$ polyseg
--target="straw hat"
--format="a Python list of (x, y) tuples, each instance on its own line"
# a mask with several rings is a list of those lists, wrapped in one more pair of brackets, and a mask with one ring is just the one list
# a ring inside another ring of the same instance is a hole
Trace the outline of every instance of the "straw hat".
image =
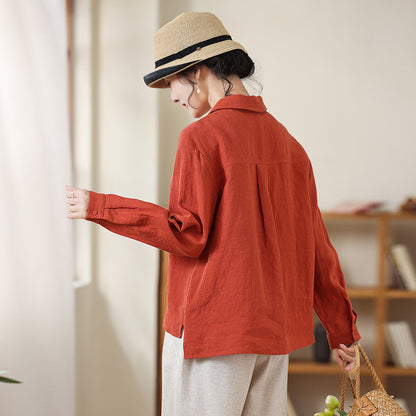
[(144, 76), (144, 81), (149, 87), (160, 88), (165, 88), (167, 84), (162, 80), (166, 77), (177, 73), (208, 58), (233, 50), (240, 49), (246, 52), (242, 45), (232, 40), (230, 35), (221, 22), (216, 16), (210, 13), (202, 13), (188, 12), (180, 15), (173, 20), (169, 22), (157, 31), (154, 37), (155, 51), (155, 70)]

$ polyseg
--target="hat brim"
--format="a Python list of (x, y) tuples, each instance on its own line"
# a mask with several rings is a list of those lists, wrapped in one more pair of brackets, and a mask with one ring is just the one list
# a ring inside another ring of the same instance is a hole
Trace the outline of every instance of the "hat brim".
[(166, 64), (152, 72), (144, 76), (144, 81), (147, 86), (155, 88), (167, 88), (166, 83), (162, 80), (166, 77), (180, 72), (194, 65), (207, 59), (233, 50), (240, 49), (246, 53), (247, 53), (244, 47), (240, 44), (232, 40), (228, 40), (213, 44), (200, 49), (197, 49), (192, 53), (182, 58)]
[(173, 75), (182, 71), (192, 66), (201, 61), (199, 60), (194, 61), (182, 64), (156, 70), (144, 76), (144, 81), (147, 86), (155, 88), (167, 88), (164, 78), (169, 77), (167, 76)]

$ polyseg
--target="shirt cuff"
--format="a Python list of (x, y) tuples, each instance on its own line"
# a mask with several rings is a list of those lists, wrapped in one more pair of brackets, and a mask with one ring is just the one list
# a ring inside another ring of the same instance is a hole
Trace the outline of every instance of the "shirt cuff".
[(86, 219), (89, 220), (103, 219), (104, 217), (104, 211), (106, 199), (106, 195), (104, 194), (96, 193), (90, 190), (89, 195), (89, 203), (87, 211), (87, 215)]

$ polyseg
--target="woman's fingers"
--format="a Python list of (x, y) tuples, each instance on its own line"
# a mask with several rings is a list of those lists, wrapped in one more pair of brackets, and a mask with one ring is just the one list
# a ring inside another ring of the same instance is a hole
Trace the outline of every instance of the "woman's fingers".
[(344, 370), (348, 373), (354, 369), (355, 367), (355, 362), (351, 362), (347, 364), (346, 365), (344, 368)]
[(342, 368), (343, 364), (343, 360), (338, 353), (336, 349), (334, 351), (333, 349), (334, 358), (338, 365), (339, 364)]
[(69, 186), (66, 186), (66, 194), (68, 207), (67, 218), (72, 219), (85, 219), (87, 215), (87, 212), (89, 200), (89, 191)]
[(68, 199), (68, 200), (72, 199), (76, 199), (78, 195), (79, 191), (81, 191), (82, 190), (73, 187), (67, 186), (66, 187), (66, 196)]
[(69, 205), (68, 207), (68, 211), (71, 212), (77, 212), (81, 211), (81, 207), (78, 203), (78, 205), (74, 204), (75, 205)]
[(350, 362), (355, 360), (355, 349), (352, 347), (346, 347), (344, 344), (340, 344), (338, 351), (339, 355), (346, 361)]
[[(342, 367), (346, 370), (344, 371), (349, 372), (355, 368), (355, 363), (356, 359), (355, 350), (353, 346), (348, 347), (344, 344), (340, 344), (339, 347), (333, 350), (335, 361)], [(345, 363), (345, 367), (344, 368), (344, 363)]]
[(67, 218), (72, 219), (85, 219), (86, 217), (86, 211), (82, 210), (80, 210), (70, 207), (67, 213)]

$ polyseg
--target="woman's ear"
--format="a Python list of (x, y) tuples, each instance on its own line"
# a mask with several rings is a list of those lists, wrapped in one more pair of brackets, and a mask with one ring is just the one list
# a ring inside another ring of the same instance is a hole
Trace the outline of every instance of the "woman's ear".
[(201, 80), (204, 76), (204, 69), (203, 65), (198, 64), (194, 66), (194, 72), (193, 70), (194, 80), (197, 82)]

